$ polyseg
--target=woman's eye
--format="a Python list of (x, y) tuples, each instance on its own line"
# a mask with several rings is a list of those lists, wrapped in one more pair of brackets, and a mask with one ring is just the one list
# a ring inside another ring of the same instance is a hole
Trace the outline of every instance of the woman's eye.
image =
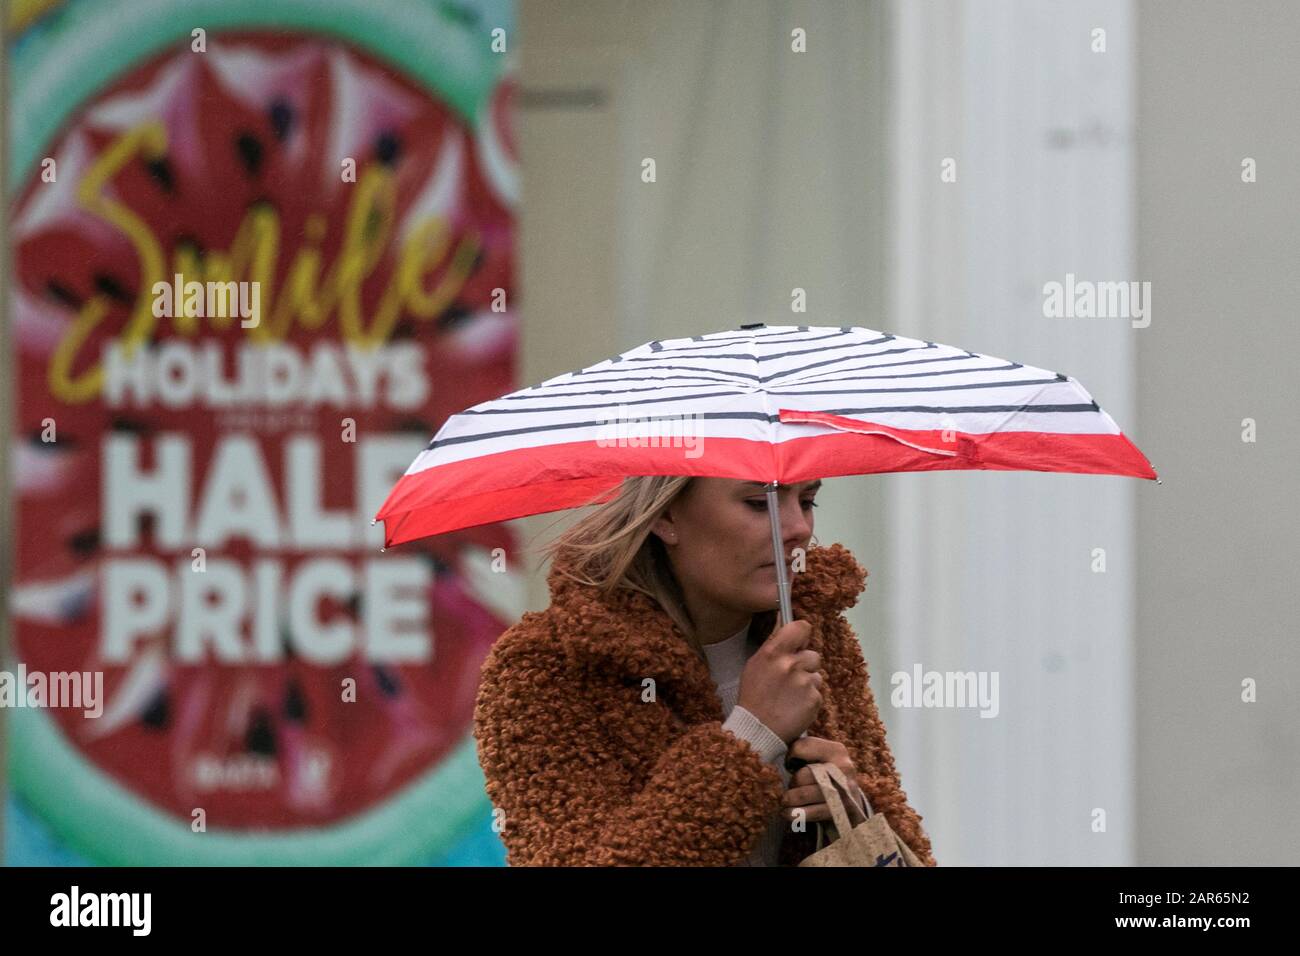
[[(746, 504), (755, 510), (766, 510), (766, 499), (759, 499), (757, 500), (746, 500)], [(806, 508), (819, 506), (815, 501), (809, 499), (801, 502), (801, 505)]]

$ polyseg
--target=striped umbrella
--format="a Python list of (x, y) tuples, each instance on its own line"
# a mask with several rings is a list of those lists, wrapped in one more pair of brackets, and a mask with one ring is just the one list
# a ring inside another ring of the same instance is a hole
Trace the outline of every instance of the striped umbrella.
[(625, 477), (637, 475), (699, 475), (765, 482), (767, 489), (783, 621), (791, 620), (776, 487), (840, 475), (952, 469), (1019, 470), (1119, 475), (1159, 480), (1149, 462), (1077, 380), (1068, 375), (945, 345), (857, 327), (751, 325), (689, 338), (656, 340), (595, 364), (467, 409), (450, 417), (397, 483), (375, 518), (385, 524), (386, 545), (488, 523), (610, 500)]

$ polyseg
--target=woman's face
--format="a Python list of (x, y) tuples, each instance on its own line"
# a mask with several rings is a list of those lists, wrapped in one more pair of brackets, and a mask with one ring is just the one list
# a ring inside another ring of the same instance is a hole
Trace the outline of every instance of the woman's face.
[[(728, 610), (750, 614), (777, 608), (779, 601), (770, 522), (763, 483), (720, 478), (696, 477), (651, 528), (665, 543), (674, 571), (690, 603), (702, 602)], [(795, 548), (807, 549), (812, 534), (814, 499), (822, 482), (818, 480), (778, 488), (780, 519), (787, 569)]]

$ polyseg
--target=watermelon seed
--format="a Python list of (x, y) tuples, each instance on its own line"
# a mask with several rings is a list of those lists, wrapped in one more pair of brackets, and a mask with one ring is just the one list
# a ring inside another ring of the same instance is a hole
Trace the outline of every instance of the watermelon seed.
[(397, 676), (381, 665), (374, 665), (372, 668), (382, 693), (389, 698), (400, 696), (401, 686)]
[(79, 557), (87, 557), (93, 554), (100, 548), (100, 534), (98, 528), (89, 528), (74, 534), (68, 538), (67, 543), (69, 550)]
[(238, 153), (249, 175), (256, 175), (261, 164), (262, 154), (262, 145), (251, 133), (244, 131), (237, 136), (235, 144)]
[(288, 101), (278, 98), (270, 104), (270, 118), (274, 134), (278, 140), (283, 141), (287, 136), (293, 122), (293, 111)]
[(154, 160), (146, 161), (146, 165), (149, 173), (160, 185), (165, 192), (172, 193), (175, 187), (174, 177), (168, 161), (165, 156)]
[(453, 303), (437, 320), (438, 331), (450, 331), (463, 326), (474, 319), (472, 312), (460, 304)]
[(152, 430), (149, 424), (139, 420), (120, 415), (116, 415), (112, 418), (109, 428), (116, 432), (126, 432), (140, 435), (147, 434)]
[(169, 699), (166, 689), (161, 689), (155, 696), (142, 715), (142, 722), (148, 727), (155, 729), (164, 729), (169, 721)]
[(254, 712), (245, 740), (246, 750), (250, 752), (268, 756), (273, 756), (276, 752), (276, 744), (269, 716), (264, 708), (259, 707)]
[(394, 422), (391, 429), (394, 432), (405, 432), (423, 435), (432, 434), (436, 429), (427, 422), (418, 418), (412, 417), (404, 417)]
[(287, 627), (282, 627), (280, 633), (280, 637), (283, 654), (286, 662), (292, 662), (297, 658), (293, 648), (291, 632)]
[(106, 273), (97, 273), (94, 279), (95, 285), (98, 290), (113, 299), (128, 304), (133, 303), (135, 299), (114, 277)]
[(394, 164), (400, 152), (400, 141), (396, 135), (390, 131), (385, 131), (378, 136), (375, 147), (377, 157), (381, 163), (390, 167)]
[(307, 719), (307, 706), (298, 681), (294, 680), (289, 684), (284, 703), (284, 715), (286, 719), (298, 723), (305, 723)]
[(49, 296), (63, 304), (72, 308), (80, 309), (82, 302), (75, 292), (57, 280), (51, 278), (46, 281), (46, 291)]

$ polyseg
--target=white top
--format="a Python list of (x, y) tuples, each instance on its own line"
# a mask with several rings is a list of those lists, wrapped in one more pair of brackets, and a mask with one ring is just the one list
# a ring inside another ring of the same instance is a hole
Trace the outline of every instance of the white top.
[[(749, 624), (743, 629), (724, 641), (702, 646), (721, 702), (725, 719), (723, 727), (748, 742), (764, 761), (773, 764), (781, 774), (785, 788), (789, 788), (791, 775), (783, 765), (789, 750), (782, 739), (745, 708), (737, 705), (740, 677), (751, 652), (748, 639)], [(783, 836), (789, 821), (782, 819), (779, 810), (766, 831), (760, 838), (746, 861), (739, 865), (754, 866), (776, 866)]]
[[(773, 764), (781, 774), (784, 787), (789, 788), (792, 776), (784, 765), (789, 750), (785, 742), (747, 709), (737, 704), (741, 674), (753, 650), (748, 639), (749, 624), (743, 629), (725, 640), (702, 646), (724, 713), (723, 727), (749, 743), (764, 761)], [(750, 866), (777, 866), (782, 841), (790, 821), (783, 819), (778, 811), (765, 833), (761, 836), (748, 858), (739, 865)]]

